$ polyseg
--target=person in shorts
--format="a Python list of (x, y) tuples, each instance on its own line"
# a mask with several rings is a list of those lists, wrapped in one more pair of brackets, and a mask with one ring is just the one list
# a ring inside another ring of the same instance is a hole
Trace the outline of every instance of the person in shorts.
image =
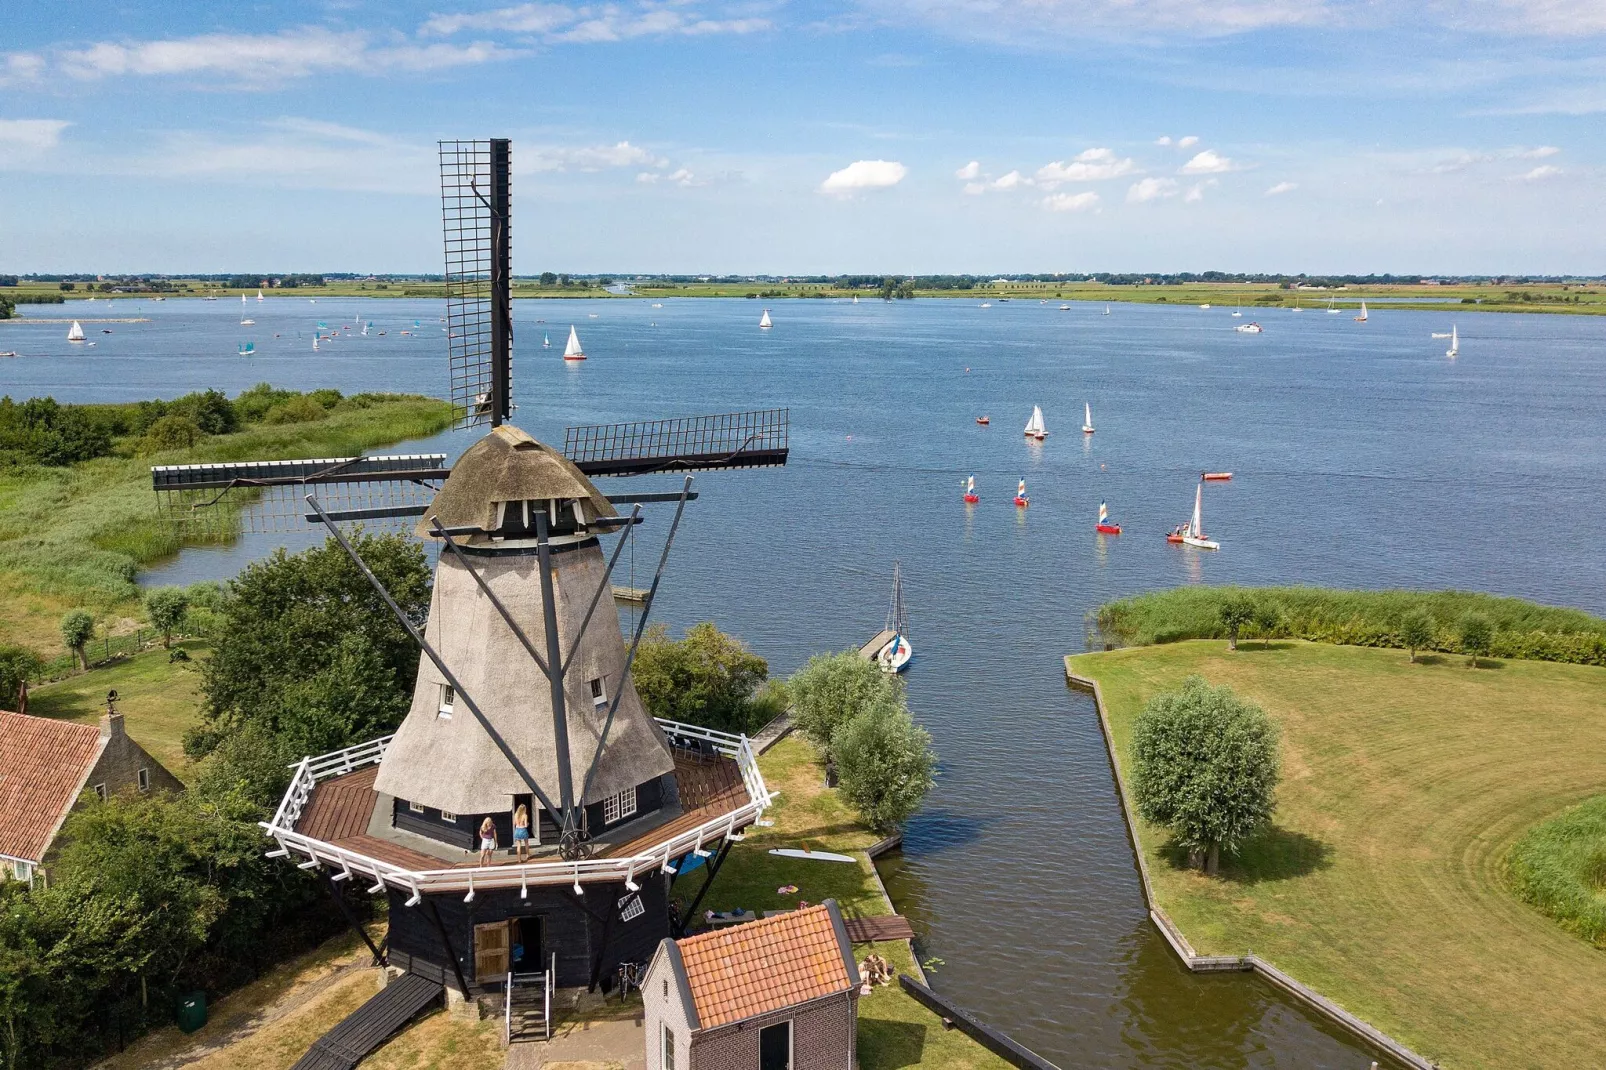
[(516, 809), (513, 820), (513, 837), (518, 859), (521, 863), (528, 860), (528, 851), (531, 839), (530, 830), (530, 818), (527, 806), (521, 803)]
[(487, 866), (493, 864), (493, 855), (497, 848), (496, 830), (491, 818), (487, 815), (479, 828), (480, 852), (480, 865)]

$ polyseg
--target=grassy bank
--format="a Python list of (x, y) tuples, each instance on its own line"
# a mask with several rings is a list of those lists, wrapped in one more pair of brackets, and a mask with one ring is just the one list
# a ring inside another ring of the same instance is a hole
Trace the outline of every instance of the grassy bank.
[[(808, 743), (793, 735), (782, 740), (759, 759), (768, 786), (781, 794), (770, 814), (774, 827), (749, 829), (743, 841), (736, 844), (699, 909), (764, 911), (797, 907), (799, 900), (815, 903), (834, 897), (846, 915), (874, 916), (891, 912), (865, 850), (879, 838), (863, 826), (834, 789), (824, 788), (824, 771)], [(939, 1019), (895, 984), (877, 987), (859, 1002), (859, 1063), (863, 1070), (888, 1070), (916, 1066), (983, 1070), (1002, 1070), (1009, 1065), (957, 1030), (944, 1030)], [(856, 865), (788, 860), (767, 854), (772, 847), (811, 847), (855, 856)], [(873, 950), (887, 959), (898, 973), (914, 972), (907, 944), (892, 942), (854, 947), (860, 961)], [(690, 900), (703, 877), (695, 872), (677, 884), (674, 895)], [(796, 894), (780, 896), (778, 887), (797, 885)]]
[[(428, 398), (396, 395), (364, 408), (339, 409), (316, 421), (275, 425), (253, 424), (240, 432), (207, 438), (195, 447), (143, 456), (122, 455), (97, 458), (68, 467), (33, 465), (0, 470), (0, 596), (9, 611), (0, 617), (0, 642), (20, 642), (50, 657), (63, 651), (56, 625), (66, 608), (89, 608), (113, 626), (137, 616), (135, 576), (140, 567), (175, 554), (183, 544), (178, 531), (158, 517), (148, 469), (154, 464), (355, 455), (370, 448), (434, 434), (451, 424), (449, 405)], [(120, 455), (133, 452), (129, 446), (119, 446)]]
[(1606, 957), (1514, 896), (1505, 859), (1525, 830), (1600, 791), (1600, 770), (1606, 766), (1606, 669), (1510, 660), (1469, 671), (1461, 659), (1432, 655), (1412, 666), (1401, 652), (1282, 641), (1229, 654), (1221, 642), (1191, 642), (1072, 657), (1072, 670), (1100, 681), (1121, 760), (1131, 763), (1131, 723), (1148, 699), (1197, 672), (1262, 704), (1284, 730), (1284, 776), (1274, 828), (1252, 841), (1216, 880), (1186, 868), (1164, 829), (1138, 824), (1137, 833), (1161, 904), (1202, 954), (1241, 954), (1250, 949), (1446, 1068), (1573, 1067), (1606, 1063)]
[(1606, 951), (1606, 796), (1598, 796), (1531, 829), (1513, 848), (1510, 859), (1511, 880), (1517, 894), (1578, 936)]
[[(1193, 586), (1153, 592), (1109, 603), (1097, 611), (1098, 629), (1107, 642), (1136, 646), (1203, 638), (1224, 638), (1228, 633), (1218, 614), (1223, 603), (1238, 596), (1275, 606), (1281, 619), (1270, 636), (1349, 645), (1404, 648), (1400, 633), (1403, 618), (1414, 610), (1425, 610), (1435, 623), (1435, 639), (1426, 649), (1444, 652), (1459, 652), (1458, 623), (1471, 612), (1486, 615), (1495, 628), (1491, 653), (1495, 656), (1606, 666), (1606, 621), (1578, 610), (1546, 606), (1520, 599), (1457, 591), (1355, 591), (1305, 587), (1238, 588)], [(1253, 626), (1241, 634), (1259, 637)]]

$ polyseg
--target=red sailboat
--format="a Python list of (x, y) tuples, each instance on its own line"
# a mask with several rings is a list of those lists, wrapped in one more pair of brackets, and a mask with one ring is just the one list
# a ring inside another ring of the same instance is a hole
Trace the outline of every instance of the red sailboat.
[(968, 504), (975, 504), (979, 502), (979, 497), (975, 490), (975, 485), (974, 476), (972, 475), (967, 479), (966, 489), (963, 498), (964, 502)]
[(1026, 507), (1030, 505), (1030, 500), (1026, 492), (1026, 481), (1023, 479), (1019, 481), (1017, 493), (1014, 499), (1014, 504), (1019, 507)]
[(1101, 501), (1099, 508), (1098, 518), (1096, 529), (1098, 533), (1120, 535), (1122, 530), (1119, 524), (1109, 519), (1109, 516), (1106, 503)]

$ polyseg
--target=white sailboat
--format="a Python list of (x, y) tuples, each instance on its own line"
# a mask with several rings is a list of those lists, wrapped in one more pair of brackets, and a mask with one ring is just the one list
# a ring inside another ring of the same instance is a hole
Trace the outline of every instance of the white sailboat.
[(1091, 416), (1090, 403), (1085, 401), (1084, 408), (1085, 414), (1084, 423), (1081, 429), (1084, 434), (1091, 434), (1095, 433), (1095, 429), (1092, 423)]
[(1368, 313), (1366, 303), (1362, 299), (1359, 314), (1353, 318), (1357, 322), (1366, 322), (1368, 319)]
[(1111, 314), (1110, 307), (1108, 304), (1106, 304), (1103, 311), (1103, 315), (1107, 316)]
[(1233, 318), (1242, 318), (1241, 304), (1241, 300), (1240, 298), (1234, 311), (1231, 314)]
[(264, 301), (264, 296), (262, 290), (259, 288), (256, 298), (259, 302)]
[(1202, 527), (1202, 482), (1196, 488), (1196, 499), (1191, 521), (1182, 535), (1182, 543), (1202, 549), (1219, 550), (1219, 543), (1205, 537)]
[(857, 295), (852, 296), (852, 303), (859, 303), (859, 299)]
[(1329, 305), (1326, 310), (1327, 314), (1338, 314), (1340, 310), (1335, 307), (1336, 297), (1330, 297)]
[(586, 359), (586, 355), (583, 351), (575, 327), (571, 324), (571, 330), (562, 359), (569, 361), (580, 361)]
[(246, 295), (241, 294), (242, 306), (242, 314), (241, 325), (254, 325), (254, 321), (248, 318), (245, 310), (247, 301)]
[(320, 350), (319, 342), (319, 338), (316, 333), (312, 341), (312, 349), (316, 352)]
[(907, 623), (901, 588), (901, 565), (895, 561), (892, 599), (884, 630), (893, 632), (892, 637), (877, 654), (876, 662), (884, 673), (899, 673), (906, 667), (912, 655), (912, 647), (905, 635)]
[(1452, 326), (1450, 347), (1446, 352), (1446, 356), (1452, 359), (1457, 358), (1459, 349), (1458, 335), (1456, 327)]
[(543, 336), (542, 349), (548, 349), (551, 347), (550, 339), (549, 335), (544, 333)]
[(763, 311), (759, 325), (760, 329), (771, 329), (773, 325), (769, 313), (769, 311), (766, 307)]
[(66, 339), (70, 342), (80, 343), (85, 341), (85, 334), (79, 322), (74, 320), (71, 325)]
[(1041, 441), (1047, 433), (1042, 411), (1039, 406), (1034, 406), (1031, 416), (1024, 429), (1025, 436)]
[(365, 322), (360, 332), (362, 336), (366, 336), (369, 334), (369, 330), (372, 325), (371, 322)]

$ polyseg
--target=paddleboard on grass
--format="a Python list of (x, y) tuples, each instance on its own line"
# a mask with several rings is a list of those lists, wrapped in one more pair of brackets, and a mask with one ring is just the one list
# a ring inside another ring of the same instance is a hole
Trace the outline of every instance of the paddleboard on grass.
[(771, 849), (768, 854), (784, 857), (811, 860), (817, 860), (834, 862), (853, 863), (858, 861), (851, 856), (828, 852), (796, 849)]

